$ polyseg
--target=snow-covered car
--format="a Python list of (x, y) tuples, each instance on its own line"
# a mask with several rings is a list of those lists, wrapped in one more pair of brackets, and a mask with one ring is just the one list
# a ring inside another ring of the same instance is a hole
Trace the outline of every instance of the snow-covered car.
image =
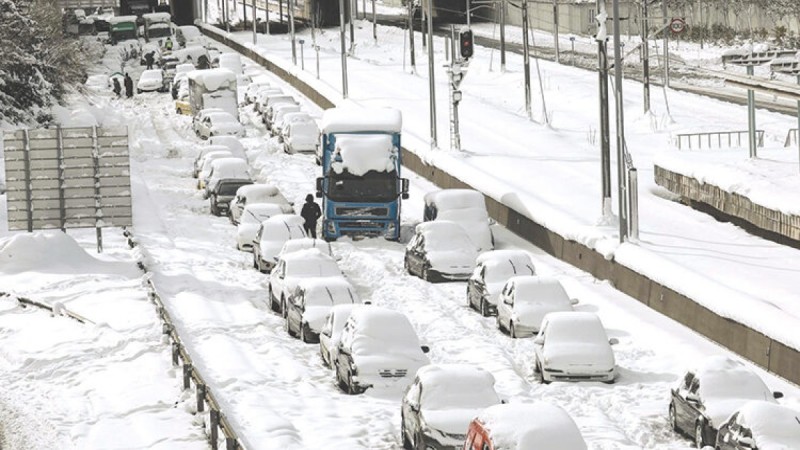
[(282, 134), (285, 127), (289, 124), (297, 121), (302, 122), (313, 122), (316, 126), (316, 122), (307, 112), (301, 111), (295, 112), (289, 112), (283, 115), (280, 121), (276, 121), (273, 125), (273, 129), (276, 134)]
[(424, 221), (447, 220), (455, 222), (462, 226), (480, 252), (494, 249), (494, 238), (490, 227), (494, 222), (488, 215), (483, 194), (471, 189), (445, 189), (439, 191), (429, 192), (424, 197), (425, 206), (423, 217)]
[(276, 186), (269, 184), (258, 183), (252, 185), (244, 186), (238, 190), (235, 197), (231, 202), (228, 215), (230, 220), (234, 225), (238, 224), (244, 207), (249, 204), (262, 203), (271, 203), (279, 205), (284, 213), (289, 214), (294, 212), (292, 204), (286, 200)]
[(210, 61), (209, 51), (201, 45), (189, 45), (182, 49), (174, 50), (172, 53), (173, 56), (177, 57), (180, 63), (189, 63), (196, 67), (198, 66), (199, 61), (203, 58)]
[(292, 95), (280, 94), (278, 95), (270, 95), (266, 96), (260, 105), (260, 109), (262, 121), (268, 130), (271, 130), (274, 111), (275, 106), (279, 104), (297, 104), (297, 102)]
[(303, 227), (304, 219), (298, 215), (292, 214), (282, 214), (263, 221), (254, 239), (253, 248), (253, 266), (261, 272), (266, 273), (271, 272), (276, 263), (277, 257), (285, 242), (291, 239), (297, 239), (307, 237)]
[(241, 124), (234, 116), (227, 112), (216, 112), (207, 114), (205, 118), (197, 125), (197, 135), (202, 139), (207, 139), (214, 136), (221, 135), (228, 135), (240, 137), (245, 137), (245, 132), (244, 128)]
[(252, 251), (253, 247), (253, 242), (262, 222), (272, 217), (284, 213), (279, 205), (267, 203), (253, 203), (245, 207), (241, 215), (241, 219), (238, 224), (237, 229), (237, 249), (244, 251)]
[(246, 87), (244, 94), (244, 100), (245, 104), (250, 104), (255, 102), (258, 91), (269, 89), (271, 88), (271, 83), (268, 78), (264, 77), (257, 77), (252, 79), (251, 83)]
[(334, 257), (332, 247), (329, 242), (321, 239), (306, 237), (307, 238), (294, 239), (287, 241), (282, 247), (278, 256), (279, 257), (294, 252), (314, 248), (327, 255), (333, 258)]
[(416, 226), (415, 233), (405, 250), (404, 263), (405, 269), (408, 273), (419, 277), (427, 281), (462, 280), (468, 279), (474, 267), (478, 251), (463, 228), (457, 223), (442, 220), (421, 223)]
[(598, 316), (590, 312), (555, 312), (546, 315), (543, 319), (541, 329), (533, 341), (535, 356), (534, 370), (539, 373), (542, 383), (554, 381), (600, 381), (613, 384), (616, 376), (616, 367), (614, 354), (611, 345), (618, 343), (616, 338), (609, 339)]
[(343, 277), (341, 270), (334, 259), (315, 248), (311, 248), (281, 255), (278, 259), (275, 267), (270, 274), (269, 285), (269, 297), (271, 309), (285, 317), (287, 312), (286, 305), (287, 299), (296, 287), (300, 279), (307, 278), (330, 277)]
[(337, 355), (337, 348), (341, 335), (341, 333), (350, 315), (353, 310), (365, 306), (360, 304), (340, 304), (332, 307), (329, 312), (319, 335), (320, 356), (324, 366), (332, 368)]
[(264, 88), (258, 89), (256, 93), (255, 92), (254, 107), (255, 111), (261, 114), (265, 111), (267, 103), (270, 97), (276, 96), (280, 96), (284, 95), (283, 90), (280, 88), (273, 86), (265, 86)]
[(734, 413), (720, 426), (716, 441), (715, 450), (777, 450), (800, 449), (800, 411), (771, 402), (760, 400), (753, 400), (745, 404)]
[(222, 112), (226, 112), (220, 108), (206, 108), (199, 111), (193, 116), (192, 127), (193, 131), (197, 134), (199, 132), (199, 128), (200, 124), (209, 114), (213, 113)]
[(243, 145), (237, 136), (223, 135), (216, 136), (210, 137), (208, 141), (210, 145), (221, 145), (227, 147), (230, 152), (235, 156), (247, 161), (247, 156)]
[(466, 441), (463, 446), (463, 450), (485, 450), (490, 449), (517, 450), (540, 449), (565, 450), (587, 450), (587, 445), (573, 419), (559, 406), (544, 402), (510, 403), (490, 406), (479, 414), (470, 424), (467, 433)]
[(535, 334), (539, 332), (544, 316), (549, 313), (573, 311), (573, 306), (578, 301), (569, 297), (558, 279), (533, 275), (513, 276), (508, 280), (498, 297), (496, 322), (499, 329), (508, 332), (512, 338)]
[(282, 130), (282, 135), (284, 143), (285, 152), (292, 154), (297, 153), (315, 153), (319, 145), (320, 131), (316, 123), (312, 120), (310, 121), (297, 121), (291, 122), (285, 125)]
[(407, 317), (401, 312), (377, 306), (370, 306), (353, 310), (344, 327), (337, 348), (337, 354), (334, 363), (335, 380), (341, 390), (349, 394), (357, 394), (374, 387), (397, 386), (404, 388), (421, 367), (430, 363), (426, 354), (429, 350), (427, 346), (421, 346), (416, 332)]
[[(211, 192), (215, 187), (216, 183), (222, 180), (244, 180), (252, 182), (249, 172), (249, 168), (246, 161), (235, 157), (227, 157), (213, 160), (210, 165), (210, 169), (207, 176), (203, 177), (204, 191), (203, 198), (208, 198)], [(236, 191), (235, 189), (230, 195), (232, 199)]]
[(528, 252), (514, 249), (505, 249), (503, 250), (493, 250), (479, 255), (476, 260), (476, 267), (468, 280), (467, 289), (467, 297), (469, 305), (484, 316), (496, 314), (497, 308), (497, 298), (508, 279), (514, 276), (536, 275), (535, 266)]
[(224, 178), (214, 182), (213, 186), (208, 190), (208, 195), (210, 206), (210, 214), (217, 216), (221, 216), (227, 214), (230, 202), (233, 198), (237, 190), (242, 186), (252, 184), (253, 180), (240, 178)]
[(195, 69), (193, 65), (184, 63), (185, 64), (177, 64), (175, 68), (175, 72), (170, 90), (173, 99), (177, 100), (181, 83), (181, 81), (187, 79), (187, 74)]
[(197, 46), (205, 46), (205, 39), (200, 31), (196, 26), (190, 25), (176, 26), (175, 33), (175, 40), (180, 47), (184, 47), (196, 45)]
[(279, 135), (279, 131), (276, 126), (277, 124), (281, 122), (286, 114), (292, 113), (296, 113), (301, 111), (299, 104), (293, 103), (282, 103), (272, 106), (271, 113), (272, 117), (270, 130), (273, 135)]
[(166, 90), (164, 82), (163, 73), (162, 69), (152, 69), (143, 71), (137, 83), (137, 93), (158, 91), (159, 92), (165, 92)]
[(225, 150), (217, 150), (206, 153), (200, 160), (200, 169), (197, 177), (198, 181), (197, 185), (198, 189), (204, 190), (204, 199), (205, 197), (206, 179), (208, 178), (214, 161), (221, 159), (234, 157), (227, 149)]
[(413, 382), (408, 388), (403, 396), (401, 404), (401, 437), (404, 448), (425, 449), (462, 449), (466, 438), (466, 433), (471, 420), (488, 407), (502, 403), (494, 387), (495, 380), (492, 374), (480, 367), (464, 364), (430, 364), (419, 369)]
[(781, 392), (771, 392), (760, 377), (741, 362), (722, 356), (711, 356), (703, 361), (698, 367), (688, 370), (681, 379), (678, 386), (672, 389), (668, 413), (671, 426), (674, 430), (692, 438), (698, 448), (716, 443), (719, 426), (732, 414), (750, 400), (765, 400), (772, 401), (783, 396)]
[(308, 343), (315, 343), (319, 341), (319, 336), (327, 317), (333, 306), (345, 304), (360, 304), (361, 300), (350, 283), (343, 277), (323, 277), (305, 278), (298, 281), (294, 289), (289, 293), (285, 305), (286, 325), (288, 334)]
[(195, 159), (193, 163), (193, 177), (197, 179), (201, 171), (205, 160), (207, 154), (214, 152), (227, 152), (226, 155), (233, 156), (233, 155), (227, 147), (220, 145), (198, 145), (196, 148), (196, 155)]

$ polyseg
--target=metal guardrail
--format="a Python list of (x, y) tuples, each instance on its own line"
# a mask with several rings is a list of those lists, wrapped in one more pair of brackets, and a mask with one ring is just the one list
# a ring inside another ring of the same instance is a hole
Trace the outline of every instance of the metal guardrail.
[(797, 142), (798, 138), (798, 130), (797, 128), (793, 128), (788, 131), (784, 144), (784, 147), (788, 147), (792, 145), (792, 143)]
[[(220, 430), (224, 439), (224, 450), (237, 450), (244, 449), (236, 432), (222, 410), (218, 402), (202, 377), (194, 367), (192, 360), (181, 340), (175, 328), (172, 320), (157, 291), (156, 287), (151, 278), (147, 278), (148, 299), (156, 305), (158, 315), (163, 323), (162, 332), (170, 338), (172, 349), (172, 363), (174, 367), (182, 367), (184, 389), (190, 389), (194, 383), (196, 394), (196, 405), (198, 414), (204, 412), (207, 405), (209, 412), (208, 435), (209, 444), (212, 450), (220, 450)], [(132, 249), (139, 245), (131, 231), (126, 228), (123, 233), (127, 240), (128, 246)], [(141, 261), (136, 264), (146, 275), (151, 273)]]
[[(743, 141), (742, 136), (745, 136), (744, 142), (747, 143), (748, 130), (741, 131), (723, 131), (696, 133), (676, 134), (677, 140), (676, 144), (679, 149), (683, 148), (684, 140), (689, 149), (693, 149), (693, 139), (696, 138), (696, 144), (698, 149), (702, 149), (704, 141), (708, 148), (713, 148), (716, 141), (716, 148), (722, 148), (725, 141), (727, 141), (727, 147), (734, 147), (734, 141), (736, 146), (741, 146)], [(764, 143), (764, 130), (756, 130), (757, 147), (763, 147)], [(728, 138), (726, 140), (722, 137)]]
[(49, 311), (52, 315), (59, 315), (71, 318), (83, 324), (94, 324), (94, 322), (78, 314), (64, 308), (60, 308), (27, 298), (23, 297), (19, 297), (10, 293), (0, 292), (0, 297), (11, 297), (16, 298), (17, 301), (24, 306), (32, 306)]

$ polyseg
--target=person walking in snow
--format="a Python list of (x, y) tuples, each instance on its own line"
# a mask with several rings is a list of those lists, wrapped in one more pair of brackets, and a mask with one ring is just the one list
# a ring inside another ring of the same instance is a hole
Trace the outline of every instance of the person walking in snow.
[(150, 52), (146, 54), (145, 53), (145, 57), (146, 67), (148, 69), (153, 69), (154, 57), (154, 52)]
[(305, 221), (304, 224), (304, 229), (307, 235), (313, 238), (316, 238), (317, 221), (322, 215), (319, 205), (315, 202), (312, 194), (308, 194), (306, 197), (306, 201), (301, 210), (301, 215)]
[(168, 36), (166, 39), (164, 46), (167, 51), (171, 51), (173, 48), (173, 43), (170, 37)]
[(116, 95), (118, 99), (121, 95), (121, 86), (118, 77), (114, 77), (113, 80), (113, 91)]
[(133, 82), (131, 78), (128, 73), (125, 74), (124, 83), (126, 95), (127, 98), (132, 98), (133, 96)]

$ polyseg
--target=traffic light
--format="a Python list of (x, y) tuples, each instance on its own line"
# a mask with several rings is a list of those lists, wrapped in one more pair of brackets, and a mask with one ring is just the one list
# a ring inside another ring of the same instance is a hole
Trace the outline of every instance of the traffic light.
[(473, 44), (473, 34), (471, 30), (468, 29), (460, 32), (460, 54), (462, 58), (467, 59), (473, 56), (474, 51)]

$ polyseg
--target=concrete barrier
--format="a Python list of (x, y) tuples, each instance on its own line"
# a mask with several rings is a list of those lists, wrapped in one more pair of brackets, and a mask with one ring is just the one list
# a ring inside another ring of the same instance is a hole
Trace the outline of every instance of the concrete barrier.
[[(565, 238), (537, 223), (523, 214), (490, 197), (485, 197), (489, 215), (500, 224), (549, 254), (591, 274), (598, 279), (610, 281), (615, 288), (637, 300), (766, 369), (796, 384), (800, 384), (800, 351), (787, 345), (772, 339), (757, 331), (717, 314), (692, 300), (613, 260), (608, 260), (598, 252), (579, 243)], [(203, 30), (206, 34), (261, 64), (324, 108), (333, 107), (333, 103), (309, 86), (246, 47), (219, 34)], [(656, 166), (656, 177), (662, 172), (662, 181), (669, 190), (685, 197), (694, 196), (711, 198), (713, 203), (738, 208), (745, 203), (741, 198), (729, 198), (728, 194), (711, 190), (703, 191), (703, 187), (681, 179), (675, 174), (669, 175)], [(404, 166), (442, 188), (473, 188), (470, 184), (424, 162), (413, 152), (403, 149)], [(799, 219), (794, 225), (800, 225)], [(800, 227), (796, 232), (800, 235)]]

